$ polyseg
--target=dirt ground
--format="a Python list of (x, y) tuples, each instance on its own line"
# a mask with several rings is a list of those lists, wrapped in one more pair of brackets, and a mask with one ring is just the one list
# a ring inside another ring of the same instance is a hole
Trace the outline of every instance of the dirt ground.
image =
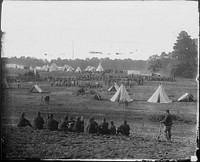
[[(42, 159), (122, 159), (181, 159), (190, 158), (194, 153), (196, 144), (195, 137), (197, 103), (193, 102), (174, 102), (166, 104), (154, 103), (148, 103), (147, 100), (153, 93), (158, 86), (160, 82), (145, 82), (144, 85), (132, 87), (129, 91), (130, 97), (135, 100), (125, 109), (120, 106), (116, 103), (109, 101), (113, 94), (107, 92), (108, 86), (104, 86), (100, 89), (92, 89), (99, 93), (104, 100), (100, 101), (94, 99), (90, 89), (86, 89), (86, 95), (78, 96), (74, 93), (79, 89), (76, 87), (62, 87), (50, 86), (50, 83), (45, 82), (35, 83), (22, 83), (22, 88), (18, 89), (16, 85), (12, 84), (10, 89), (6, 89), (4, 95), (4, 108), (2, 112), (2, 117), (4, 141), (4, 150), (6, 158), (11, 159), (37, 158)], [(89, 135), (85, 133), (68, 133), (57, 131), (51, 132), (47, 130), (34, 130), (28, 127), (24, 128), (16, 128), (19, 117), (22, 112), (26, 112), (26, 118), (33, 122), (38, 111), (42, 112), (42, 116), (46, 119), (49, 112), (53, 113), (56, 120), (60, 121), (66, 115), (75, 117), (78, 116), (84, 116), (86, 126), (90, 116), (93, 116), (99, 124), (104, 116), (110, 124), (111, 119), (117, 127), (126, 119), (131, 128), (131, 133), (129, 137), (119, 136), (111, 136)], [(176, 82), (162, 82), (167, 94), (174, 96), (174, 100), (178, 98), (186, 92), (193, 94), (196, 99), (197, 95), (197, 86), (195, 80), (180, 80)], [(172, 143), (167, 143), (163, 134), (159, 140), (156, 139), (159, 133), (159, 122), (162, 118), (166, 109), (169, 109), (174, 118), (172, 130)], [(27, 93), (33, 84), (37, 84), (43, 89), (50, 92), (45, 94), (31, 93)], [(50, 95), (50, 105), (41, 102), (41, 96)]]

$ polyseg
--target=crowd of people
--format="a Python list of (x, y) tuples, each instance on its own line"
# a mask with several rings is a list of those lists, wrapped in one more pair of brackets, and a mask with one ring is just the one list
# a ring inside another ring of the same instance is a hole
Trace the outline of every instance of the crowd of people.
[[(106, 120), (106, 118), (103, 118), (101, 123), (99, 124), (95, 121), (94, 117), (90, 117), (89, 122), (85, 128), (84, 117), (82, 116), (78, 116), (74, 119), (73, 117), (64, 116), (66, 117), (60, 121), (62, 122), (58, 122), (58, 121), (54, 119), (53, 114), (48, 114), (47, 121), (45, 124), (45, 121), (43, 117), (42, 117), (40, 112), (38, 112), (36, 117), (33, 122), (33, 126), (31, 123), (28, 119), (25, 118), (25, 113), (22, 113), (19, 119), (18, 125), (16, 126), (20, 127), (24, 127), (28, 126), (33, 128), (36, 129), (45, 129), (45, 128), (51, 131), (57, 131), (74, 132), (78, 133), (82, 132), (89, 133), (95, 133), (105, 135), (117, 135), (121, 134), (122, 135), (129, 136), (130, 132), (130, 126), (128, 125), (126, 120), (124, 120), (124, 123), (117, 128), (116, 127), (113, 121), (110, 122), (110, 125)], [(46, 126), (46, 127), (43, 126), (46, 124)]]
[[(110, 125), (106, 120), (106, 118), (103, 118), (101, 123), (99, 124), (95, 121), (94, 117), (90, 117), (89, 119), (89, 123), (85, 126), (84, 120), (83, 116), (77, 116), (75, 120), (72, 116), (70, 118), (67, 116), (59, 122), (53, 118), (53, 114), (48, 114), (47, 122), (45, 124), (44, 118), (42, 117), (40, 112), (38, 112), (33, 124), (32, 126), (31, 122), (27, 119), (25, 117), (25, 113), (22, 113), (19, 119), (18, 125), (16, 126), (20, 127), (24, 127), (29, 126), (35, 129), (45, 129), (44, 125), (46, 124), (46, 129), (50, 130), (51, 131), (57, 131), (74, 132), (78, 133), (82, 132), (89, 133), (95, 133), (105, 135), (117, 135), (121, 134), (122, 135), (129, 136), (130, 132), (130, 126), (128, 125), (126, 120), (124, 120), (123, 124), (116, 128), (113, 121), (110, 122)], [(166, 139), (168, 142), (172, 142), (171, 139), (172, 133), (171, 135), (172, 121), (172, 117), (169, 111), (170, 110), (166, 110), (166, 114), (163, 120), (159, 122), (164, 124), (165, 128), (164, 132), (165, 132)]]

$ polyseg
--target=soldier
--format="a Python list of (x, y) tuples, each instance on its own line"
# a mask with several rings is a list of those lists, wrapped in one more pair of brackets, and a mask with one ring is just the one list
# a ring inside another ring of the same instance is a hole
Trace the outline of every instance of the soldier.
[(63, 131), (67, 131), (68, 129), (68, 122), (69, 124), (68, 116), (65, 116), (64, 120), (59, 124), (59, 129)]
[(173, 122), (172, 124), (172, 118), (170, 113), (168, 109), (167, 108), (165, 118), (161, 121), (159, 121), (165, 125), (165, 132), (164, 130), (166, 138), (166, 139), (168, 142), (172, 142), (171, 139), (171, 130)]
[(53, 114), (50, 114), (49, 119), (47, 121), (47, 128), (51, 131), (58, 130), (58, 126), (59, 122), (53, 119)]
[(124, 135), (129, 136), (130, 132), (129, 133), (130, 129), (130, 126), (128, 125), (126, 120), (124, 120), (124, 124), (121, 125), (117, 130), (117, 134), (121, 134)]
[(111, 121), (111, 125), (109, 129), (109, 134), (112, 135), (116, 135), (116, 128), (113, 121)]
[(37, 129), (43, 129), (44, 121), (45, 120), (41, 117), (41, 113), (39, 112), (38, 111), (38, 115), (34, 120), (34, 128)]
[(106, 118), (103, 118), (102, 122), (99, 126), (99, 133), (102, 134), (108, 134), (108, 123), (106, 122)]
[(89, 120), (89, 123), (86, 129), (86, 132), (89, 133), (98, 133), (98, 124), (95, 122), (93, 117), (92, 116)]
[(18, 125), (16, 126), (20, 127), (24, 127), (28, 126), (33, 127), (30, 122), (30, 121), (25, 118), (25, 113), (22, 113), (20, 118), (19, 119)]

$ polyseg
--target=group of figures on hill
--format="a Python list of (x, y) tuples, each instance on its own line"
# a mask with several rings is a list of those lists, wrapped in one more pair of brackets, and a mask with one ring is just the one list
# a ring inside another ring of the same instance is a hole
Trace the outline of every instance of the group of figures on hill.
[[(95, 121), (94, 117), (90, 117), (89, 120), (89, 122), (85, 128), (84, 117), (77, 116), (75, 120), (72, 116), (69, 120), (69, 116), (65, 116), (64, 121), (63, 119), (60, 123), (53, 118), (53, 114), (49, 114), (46, 123), (45, 122), (44, 118), (42, 117), (40, 112), (38, 112), (33, 124), (32, 126), (31, 122), (27, 119), (25, 117), (25, 113), (22, 113), (19, 119), (18, 125), (16, 126), (20, 127), (24, 127), (29, 126), (35, 129), (45, 129), (45, 128), (51, 131), (55, 131), (74, 132), (79, 133), (83, 132), (88, 133), (95, 133), (105, 135), (116, 135), (120, 134), (122, 135), (129, 136), (130, 132), (130, 126), (128, 125), (126, 120), (124, 120), (124, 123), (117, 128), (116, 128), (113, 121), (110, 122), (110, 126), (109, 124), (106, 120), (106, 118), (103, 118), (101, 123), (99, 124)], [(46, 127), (43, 126), (46, 124), (46, 126)]]

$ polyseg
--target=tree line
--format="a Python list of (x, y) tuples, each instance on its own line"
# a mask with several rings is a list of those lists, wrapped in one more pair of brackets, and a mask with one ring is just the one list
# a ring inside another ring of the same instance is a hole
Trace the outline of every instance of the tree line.
[(153, 75), (157, 72), (164, 75), (180, 77), (189, 78), (195, 78), (197, 74), (198, 61), (197, 54), (197, 39), (192, 39), (190, 35), (185, 31), (181, 31), (178, 36), (176, 41), (173, 47), (173, 51), (168, 53), (163, 52), (159, 55), (155, 54), (149, 57), (148, 60), (142, 60), (122, 59), (115, 59), (113, 60), (108, 57), (99, 59), (97, 57), (81, 59), (63, 59), (59, 58), (48, 61), (49, 60), (38, 59), (34, 57), (28, 57), (22, 56), (18, 58), (16, 56), (9, 58), (2, 58), (3, 63), (17, 64), (35, 67), (37, 66), (50, 65), (54, 63), (58, 66), (70, 65), (74, 68), (81, 67), (79, 68), (84, 69), (88, 66), (92, 66), (97, 67), (100, 61), (104, 69), (121, 70), (136, 70), (144, 72), (151, 72)]

